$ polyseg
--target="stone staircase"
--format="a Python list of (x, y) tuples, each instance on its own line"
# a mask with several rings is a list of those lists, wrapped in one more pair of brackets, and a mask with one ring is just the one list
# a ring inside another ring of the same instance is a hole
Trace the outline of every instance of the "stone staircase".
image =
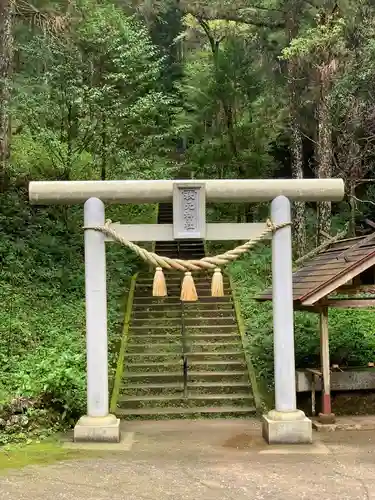
[[(166, 273), (168, 297), (162, 299), (152, 297), (153, 275), (145, 273), (139, 275), (136, 283), (128, 342), (124, 362), (124, 371), (117, 406), (117, 415), (122, 418), (142, 417), (147, 418), (193, 417), (210, 415), (221, 416), (227, 415), (234, 416), (254, 415), (256, 411), (250, 385), (248, 370), (239, 332), (228, 278), (224, 277), (225, 297), (211, 298), (211, 276), (205, 273), (194, 275), (199, 301), (191, 303), (182, 303), (179, 298), (182, 278), (181, 273)], [(181, 242), (156, 242), (156, 253), (182, 258), (200, 258), (205, 255), (203, 241)], [(159, 207), (158, 223), (172, 223), (172, 205), (164, 204)]]

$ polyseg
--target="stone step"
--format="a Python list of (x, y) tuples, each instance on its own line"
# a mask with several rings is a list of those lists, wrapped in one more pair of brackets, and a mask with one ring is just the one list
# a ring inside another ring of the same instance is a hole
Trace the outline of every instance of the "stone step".
[[(139, 309), (133, 312), (132, 317), (133, 320), (140, 320), (149, 318), (153, 318), (155, 321), (162, 321), (166, 318), (174, 319), (175, 318), (180, 320), (182, 316), (182, 307), (177, 307), (170, 310), (158, 309), (150, 311), (144, 311), (143, 309)], [(193, 319), (198, 316), (201, 318), (223, 318), (221, 317), (231, 318), (236, 321), (234, 309), (226, 309), (199, 309), (195, 311), (191, 310), (188, 311), (184, 310), (184, 315), (185, 319)]]
[[(167, 291), (169, 296), (174, 296), (179, 295), (181, 288), (181, 282), (177, 283), (170, 283), (166, 280)], [(135, 289), (136, 296), (147, 293), (151, 291), (152, 293), (153, 284), (148, 285), (144, 284), (138, 284)], [(195, 283), (196, 290), (198, 294), (206, 292), (211, 292), (211, 283)], [(230, 294), (231, 290), (229, 285), (224, 285), (224, 291), (226, 295)]]
[(242, 345), (239, 337), (237, 342), (222, 342), (212, 343), (200, 342), (192, 342), (186, 341), (187, 351), (188, 351), (187, 355), (196, 355), (211, 354), (216, 356), (220, 355), (225, 356), (233, 356), (239, 354), (243, 355)]
[(200, 247), (195, 247), (191, 249), (187, 247), (179, 247), (178, 250), (178, 255), (180, 259), (193, 260), (199, 260), (205, 257), (205, 255), (204, 248)]
[[(148, 349), (156, 353), (171, 352), (172, 350), (177, 351), (181, 353), (182, 347), (182, 340), (181, 336), (174, 335), (171, 339), (162, 335), (155, 343), (150, 341), (149, 337), (142, 336), (136, 337), (142, 342), (135, 342), (133, 337), (131, 337), (127, 347), (126, 355), (133, 353), (140, 353), (147, 352)], [(146, 339), (149, 343), (144, 343)]]
[[(180, 296), (168, 296), (164, 298), (150, 296), (138, 296), (134, 297), (134, 305), (149, 305), (162, 304), (165, 306), (169, 306), (172, 304), (181, 304)], [(195, 304), (199, 303), (204, 304), (213, 304), (232, 303), (232, 295), (227, 295), (223, 297), (212, 297), (207, 295), (207, 296), (198, 297), (198, 301), (194, 301)], [(184, 301), (184, 306), (189, 303)]]
[[(135, 395), (156, 395), (181, 394), (184, 390), (183, 380), (179, 382), (151, 383), (138, 383), (136, 384), (132, 383), (122, 384), (121, 389), (122, 394), (137, 396)], [(189, 383), (187, 385), (187, 393), (192, 392), (202, 394), (231, 394), (237, 391), (249, 391), (250, 387), (248, 381), (230, 382), (211, 382)]]
[[(188, 303), (184, 303), (184, 314), (192, 314), (197, 313), (201, 311), (213, 310), (222, 311), (234, 311), (233, 304), (234, 303), (230, 301), (213, 303), (206, 303), (202, 300), (198, 300), (200, 301)], [(177, 311), (181, 312), (182, 306), (181, 302), (176, 302), (170, 303), (163, 301), (158, 302), (146, 303), (133, 303), (133, 311), (135, 315), (141, 312), (145, 313), (152, 312)]]
[(234, 316), (224, 317), (223, 316), (217, 317), (214, 316), (210, 317), (185, 317), (184, 315), (183, 321), (181, 317), (169, 318), (145, 318), (133, 317), (131, 323), (132, 327), (144, 326), (151, 327), (156, 326), (154, 327), (168, 326), (168, 327), (177, 325), (182, 326), (182, 320), (185, 326), (209, 326), (215, 324), (219, 328), (225, 325), (232, 325), (236, 326), (236, 322)]
[(142, 416), (146, 417), (153, 416), (160, 418), (164, 416), (168, 418), (170, 415), (185, 417), (189, 417), (208, 414), (211, 415), (216, 414), (218, 417), (232, 415), (234, 416), (239, 414), (246, 415), (246, 414), (253, 415), (257, 412), (255, 406), (229, 406), (215, 407), (201, 406), (203, 407), (179, 408), (172, 407), (166, 408), (143, 408), (135, 410), (133, 409), (119, 409), (115, 412), (118, 418), (122, 418), (138, 416)]
[[(167, 275), (165, 275), (166, 283), (168, 288), (170, 287), (175, 288), (180, 287), (183, 279), (183, 275), (182, 272), (179, 278), (175, 277), (170, 277)], [(201, 287), (211, 287), (212, 276), (205, 278), (199, 278), (193, 275), (195, 285), (198, 290)], [(137, 279), (136, 285), (136, 289), (143, 287), (148, 288), (152, 288), (153, 284), (153, 278), (145, 280)], [(230, 284), (228, 280), (224, 280), (223, 284), (226, 289), (230, 289)]]
[(160, 395), (152, 396), (148, 395), (138, 396), (134, 396), (122, 395), (119, 400), (122, 401), (146, 402), (168, 401), (173, 400), (178, 401), (181, 399), (188, 399), (201, 401), (204, 400), (218, 400), (216, 401), (231, 399), (231, 400), (246, 399), (253, 399), (251, 395), (247, 392), (243, 392), (230, 394), (211, 394), (203, 395), (199, 393), (190, 392), (189, 395), (183, 398), (179, 395), (169, 395), (164, 396)]
[(199, 248), (191, 249), (190, 250), (186, 248), (179, 248), (178, 251), (178, 258), (188, 260), (199, 260), (206, 256), (205, 255), (204, 250)]
[(157, 242), (156, 245), (157, 247), (162, 248), (177, 248), (178, 246), (178, 242), (172, 241), (167, 241), (165, 242)]
[[(166, 343), (154, 343), (150, 342), (146, 344), (136, 343), (131, 338), (131, 341), (127, 346), (126, 356), (134, 353), (139, 353), (146, 354), (151, 351), (149, 354), (170, 354), (174, 349), (174, 352), (182, 353), (183, 342), (181, 337), (179, 337), (178, 341)], [(208, 353), (213, 351), (213, 349), (220, 354), (230, 353), (234, 349), (238, 348), (242, 345), (239, 336), (236, 342), (200, 342), (202, 341), (191, 342), (190, 340), (186, 339), (187, 350), (191, 353), (201, 353), (206, 352)]]
[[(213, 275), (213, 269), (209, 270), (193, 271), (194, 281), (208, 280), (210, 283)], [(164, 269), (163, 271), (166, 278), (171, 279), (181, 280), (184, 275), (184, 271), (174, 270), (170, 270)], [(149, 272), (143, 272), (138, 275), (137, 282), (148, 282), (152, 283), (154, 276), (154, 269)], [(226, 273), (222, 273), (223, 279), (224, 282), (229, 283), (230, 281), (229, 277)]]
[[(187, 377), (188, 381), (192, 383), (204, 382), (204, 381), (231, 382), (235, 381), (248, 383), (248, 373), (246, 370), (216, 371), (197, 371), (189, 370)], [(153, 371), (155, 372), (148, 371), (131, 371), (125, 372), (124, 376), (125, 384), (129, 381), (140, 381), (143, 383), (155, 383), (156, 381), (160, 383), (171, 382), (183, 382), (182, 364), (177, 371)]]
[[(153, 293), (151, 288), (148, 289), (134, 295), (134, 301), (142, 300), (153, 299), (154, 298)], [(211, 293), (211, 289), (197, 289), (198, 300), (202, 299), (211, 298), (215, 298), (217, 297), (212, 297)], [(167, 291), (168, 295), (167, 295), (166, 299), (170, 298), (171, 299), (179, 298), (180, 293), (182, 288), (180, 288), (170, 291), (167, 286)], [(224, 290), (224, 297), (219, 298), (227, 298), (225, 297), (232, 298), (231, 294), (228, 290)]]
[(183, 250), (192, 252), (199, 251), (203, 253), (204, 255), (205, 249), (203, 244), (198, 242), (196, 243), (192, 242), (186, 243), (182, 241), (178, 246), (178, 247), (180, 251)]
[[(213, 272), (212, 270), (201, 270), (197, 271), (194, 271), (194, 277), (203, 278), (209, 278), (211, 279)], [(167, 270), (169, 269), (164, 269), (164, 274), (167, 276), (171, 276), (180, 278), (183, 274), (183, 272), (178, 270), (173, 269)], [(145, 271), (140, 274), (139, 275), (138, 279), (150, 279), (152, 280), (154, 276), (154, 270), (148, 272), (146, 271)], [(228, 279), (230, 278), (226, 275), (222, 274)]]
[[(214, 334), (206, 334), (186, 335), (186, 340), (194, 343), (194, 344), (198, 341), (205, 341), (206, 343), (215, 344), (218, 342), (227, 340), (228, 341), (232, 341), (234, 344), (238, 339), (238, 343), (242, 342), (237, 333), (216, 333)], [(142, 335), (136, 335), (132, 334), (130, 338), (132, 343), (134, 344), (138, 343), (142, 344), (146, 341), (150, 342), (148, 343), (168, 342), (168, 345), (176, 343), (181, 344), (181, 333), (177, 335), (173, 334), (169, 335), (159, 334), (155, 334), (151, 333), (148, 335), (140, 334)]]
[[(215, 326), (211, 324), (209, 325), (185, 325), (185, 334), (212, 333), (238, 333), (237, 324), (219, 325)], [(181, 334), (181, 325), (176, 324), (171, 326), (160, 325), (140, 326), (134, 326), (131, 323), (130, 330), (130, 335), (137, 334), (151, 334), (155, 333), (174, 334)]]
[[(142, 362), (125, 362), (125, 378), (129, 377), (129, 373), (139, 372), (148, 373), (162, 372), (167, 369), (174, 371), (182, 370), (183, 366), (183, 361), (178, 355), (176, 358), (170, 361), (164, 361), (166, 360), (152, 362), (148, 361)], [(233, 360), (229, 359), (211, 360), (192, 360), (188, 362), (189, 370), (196, 372), (217, 371), (224, 371), (226, 370), (231, 371), (234, 369), (242, 369), (246, 368), (245, 358), (241, 359), (237, 359)]]
[[(134, 366), (136, 366), (140, 363), (145, 363), (152, 364), (156, 363), (173, 362), (178, 363), (182, 358), (182, 352), (180, 348), (180, 351), (138, 353), (125, 353), (125, 365), (130, 369)], [(188, 352), (184, 354), (188, 362), (188, 366), (191, 367), (194, 362), (209, 363), (214, 360), (222, 361), (223, 356), (228, 363), (232, 361), (244, 361), (244, 355), (243, 351), (235, 351), (199, 352)]]
[(156, 242), (155, 248), (156, 247), (161, 249), (168, 248), (166, 249), (175, 248), (180, 249), (182, 248), (189, 251), (189, 249), (192, 253), (193, 251), (198, 249), (204, 252), (204, 244), (200, 241), (177, 241), (179, 242), (173, 241), (167, 241), (163, 242)]
[(210, 405), (220, 407), (221, 405), (226, 406), (229, 404), (235, 406), (242, 406), (252, 404), (253, 400), (249, 393), (237, 393), (233, 394), (191, 394), (186, 397), (180, 394), (155, 396), (146, 395), (140, 396), (131, 396), (123, 395), (119, 397), (118, 403), (118, 407), (122, 409), (131, 408), (135, 409), (142, 408), (158, 408), (176, 406), (180, 408), (186, 408), (206, 406), (208, 401)]
[(178, 249), (173, 250), (157, 249), (156, 248), (156, 253), (161, 256), (166, 257), (173, 259), (177, 258), (185, 260), (189, 260), (193, 259), (195, 260), (199, 260), (204, 257), (204, 253), (200, 252), (199, 253), (195, 252), (194, 253), (185, 251), (185, 252), (178, 251)]
[[(167, 363), (175, 362), (179, 364), (182, 357), (182, 349), (180, 346), (177, 350), (176, 348), (170, 350), (169, 352), (165, 351), (159, 352), (126, 352), (124, 356), (125, 360), (126, 367), (130, 368), (137, 365), (139, 362), (151, 364), (154, 363), (163, 363), (164, 361)], [(152, 346), (149, 347), (152, 349)]]
[[(211, 288), (208, 289), (197, 289), (198, 300), (207, 299), (219, 299), (232, 298), (230, 291), (224, 290), (224, 297), (212, 297), (211, 292)], [(134, 302), (137, 303), (137, 301), (154, 299), (157, 300), (163, 300), (158, 297), (154, 297), (152, 292), (152, 288), (148, 288), (134, 295)], [(164, 300), (169, 300), (173, 301), (176, 300), (180, 301), (179, 295), (180, 297), (181, 288), (177, 288), (174, 290), (169, 290), (167, 285), (167, 291), (168, 295), (166, 296)]]
[[(180, 280), (176, 280), (166, 277), (165, 277), (167, 289), (168, 291), (173, 290), (171, 291), (181, 290), (182, 281), (183, 275)], [(211, 279), (207, 280), (197, 280), (194, 276), (194, 283), (197, 291), (202, 290), (211, 290)], [(137, 281), (136, 292), (146, 290), (152, 290), (153, 282), (141, 283)], [(230, 292), (230, 286), (228, 282), (223, 284), (225, 290)], [(172, 295), (172, 293), (169, 294)]]
[(120, 388), (120, 395), (133, 396), (151, 395), (149, 396), (163, 395), (167, 396), (170, 395), (177, 395), (181, 396), (184, 392), (183, 381), (177, 382), (151, 383), (143, 383), (143, 380), (141, 380), (142, 383), (123, 383)]

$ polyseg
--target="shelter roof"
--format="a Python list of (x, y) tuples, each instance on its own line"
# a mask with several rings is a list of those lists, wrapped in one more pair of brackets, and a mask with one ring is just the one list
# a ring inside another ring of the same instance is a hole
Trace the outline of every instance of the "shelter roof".
[[(312, 306), (321, 299), (334, 291), (341, 286), (347, 283), (367, 269), (375, 265), (375, 232), (369, 236), (360, 237), (342, 240), (331, 244), (330, 246), (305, 263), (300, 269), (293, 273), (293, 300), (297, 305)], [(255, 299), (262, 301), (272, 300), (272, 288), (269, 288)]]

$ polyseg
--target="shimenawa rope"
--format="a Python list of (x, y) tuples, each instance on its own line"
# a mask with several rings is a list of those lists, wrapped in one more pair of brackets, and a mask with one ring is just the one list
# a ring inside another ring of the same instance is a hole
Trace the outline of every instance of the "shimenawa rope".
[(140, 258), (154, 266), (156, 268), (153, 286), (153, 296), (163, 297), (167, 296), (167, 289), (163, 269), (174, 270), (185, 272), (181, 292), (181, 300), (186, 301), (193, 301), (197, 300), (197, 295), (191, 271), (209, 270), (213, 268), (214, 272), (212, 281), (211, 292), (212, 296), (217, 297), (224, 296), (223, 278), (220, 267), (234, 261), (247, 252), (258, 243), (265, 239), (267, 235), (290, 225), (290, 223), (285, 223), (274, 225), (271, 220), (267, 220), (265, 229), (256, 237), (237, 247), (222, 254), (210, 257), (208, 256), (198, 260), (192, 259), (186, 260), (170, 258), (165, 256), (161, 256), (155, 253), (142, 248), (118, 234), (112, 226), (112, 221), (108, 219), (104, 225), (89, 226), (85, 226), (83, 230), (91, 230), (98, 231), (109, 237), (135, 252)]

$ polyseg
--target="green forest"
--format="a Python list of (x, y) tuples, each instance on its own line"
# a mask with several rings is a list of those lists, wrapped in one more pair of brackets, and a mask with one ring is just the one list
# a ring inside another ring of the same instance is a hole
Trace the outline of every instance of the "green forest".
[[(343, 203), (293, 204), (294, 255), (297, 259), (344, 228), (351, 237), (366, 229), (364, 219), (375, 218), (374, 166), (375, 146), (375, 6), (371, 0), (128, 0), (73, 0), (65, 3), (46, 0), (0, 0), (0, 443), (43, 436), (74, 423), (85, 410), (85, 330), (82, 207), (31, 207), (28, 202), (28, 183), (32, 180), (138, 179), (209, 178), (344, 178), (347, 193)], [(271, 305), (254, 302), (253, 297), (271, 282), (270, 244), (265, 243), (229, 268), (239, 290), (252, 359), (259, 376), (272, 388), (273, 357)], [(331, 352), (340, 352), (350, 364), (362, 365), (374, 360), (375, 330), (371, 312), (334, 311), (331, 316)], [(141, 266), (135, 255), (119, 246), (108, 246), (108, 294), (110, 373), (113, 377), (123, 318), (124, 302), (130, 277)], [(296, 316), (296, 366), (312, 365), (320, 354), (316, 316), (298, 312)], [(259, 222), (268, 218), (268, 204), (228, 205), (209, 205), (207, 216), (211, 221)], [(155, 206), (125, 205), (109, 207), (108, 217), (126, 223), (155, 222)]]

